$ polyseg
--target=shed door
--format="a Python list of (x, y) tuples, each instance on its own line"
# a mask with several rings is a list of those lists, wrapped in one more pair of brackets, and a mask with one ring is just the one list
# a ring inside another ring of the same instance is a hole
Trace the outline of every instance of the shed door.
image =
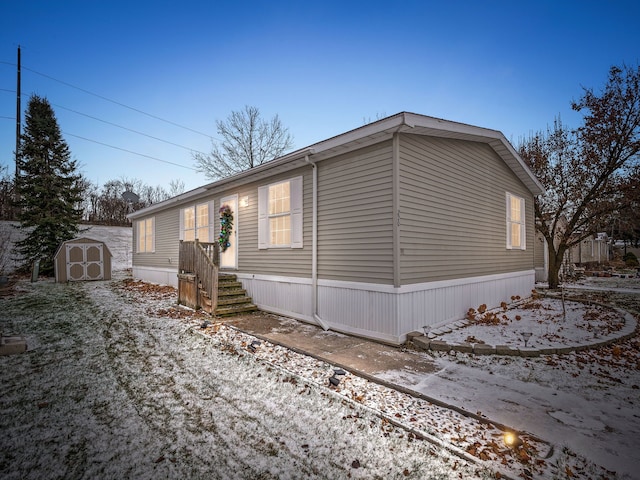
[(100, 280), (104, 279), (103, 244), (99, 243), (89, 243), (83, 244), (66, 244), (66, 251), (67, 281)]

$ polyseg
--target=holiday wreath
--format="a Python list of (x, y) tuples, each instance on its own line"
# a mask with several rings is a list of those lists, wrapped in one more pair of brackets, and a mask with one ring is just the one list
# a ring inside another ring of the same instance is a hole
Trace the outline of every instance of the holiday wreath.
[(218, 240), (222, 253), (223, 251), (224, 253), (231, 244), (229, 241), (232, 232), (233, 224), (233, 214), (231, 209), (228, 205), (224, 205), (219, 209), (220, 219), (220, 232)]

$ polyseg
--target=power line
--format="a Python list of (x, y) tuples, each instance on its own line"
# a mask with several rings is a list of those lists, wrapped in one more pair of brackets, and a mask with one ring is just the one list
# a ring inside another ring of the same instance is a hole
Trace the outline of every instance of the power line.
[[(85, 93), (146, 116), (209, 138), (214, 141), (214, 137), (186, 126), (165, 119), (95, 93), (51, 76), (26, 67), (22, 66), (22, 70), (27, 70), (33, 73), (57, 82)], [(61, 108), (76, 114), (141, 135), (151, 139), (175, 146), (196, 153), (206, 154), (197, 150), (144, 133), (121, 125), (56, 104), (52, 104), (57, 108)], [(142, 153), (137, 152), (67, 132), (63, 132), (64, 134), (103, 146), (160, 162), (198, 172), (197, 169)], [(0, 61), (0, 63), (12, 66), (17, 65), (14, 63)], [(0, 118), (15, 120), (15, 117), (8, 117), (0, 116)], [(15, 93), (15, 90), (1, 89), (0, 90)]]
[(63, 134), (104, 146), (121, 151), (153, 160), (187, 169), (194, 171), (199, 171), (197, 169), (173, 162), (165, 160), (155, 157), (137, 152), (126, 149), (108, 144), (84, 137), (66, 132), (62, 132)]
[(206, 153), (179, 144), (157, 137), (136, 130), (90, 115), (56, 104), (51, 104), (58, 108), (60, 108), (85, 117), (131, 132), (158, 141), (181, 148), (189, 151), (198, 153), (206, 155)]
[(195, 133), (206, 137), (213, 140), (212, 136), (194, 129), (182, 125), (174, 122), (143, 111), (103, 96), (61, 80), (55, 78), (24, 66), (21, 68), (31, 72), (57, 82), (109, 102), (136, 112), (149, 117)]

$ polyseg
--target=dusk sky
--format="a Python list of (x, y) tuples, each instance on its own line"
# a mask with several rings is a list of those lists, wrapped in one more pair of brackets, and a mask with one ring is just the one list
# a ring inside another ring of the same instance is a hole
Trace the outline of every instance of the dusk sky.
[(167, 187), (172, 179), (183, 179), (188, 190), (209, 182), (202, 173), (196, 173), (191, 151), (209, 152), (212, 140), (218, 140), (215, 123), (247, 105), (256, 106), (266, 120), (277, 114), (293, 136), (295, 148), (301, 148), (388, 115), (408, 111), (502, 131), (513, 144), (532, 133), (546, 128), (559, 115), (568, 126), (576, 126), (580, 118), (569, 106), (582, 95), (583, 87), (602, 89), (611, 65), (637, 65), (640, 61), (640, 4), (637, 0), (563, 1), (383, 1), (179, 1), (62, 1), (0, 0), (0, 165), (14, 171), (17, 47), (22, 51), (22, 118), (32, 93), (48, 98), (64, 136), (85, 177), (98, 184), (122, 177), (141, 179), (145, 184)]

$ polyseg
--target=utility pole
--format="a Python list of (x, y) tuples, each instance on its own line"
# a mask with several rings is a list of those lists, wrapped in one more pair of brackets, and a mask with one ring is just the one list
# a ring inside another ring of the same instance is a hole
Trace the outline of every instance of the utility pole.
[(21, 50), (18, 44), (17, 57), (17, 93), (16, 116), (16, 151), (15, 149), (16, 164), (15, 179), (17, 183), (17, 181), (19, 174), (19, 152), (21, 132)]

